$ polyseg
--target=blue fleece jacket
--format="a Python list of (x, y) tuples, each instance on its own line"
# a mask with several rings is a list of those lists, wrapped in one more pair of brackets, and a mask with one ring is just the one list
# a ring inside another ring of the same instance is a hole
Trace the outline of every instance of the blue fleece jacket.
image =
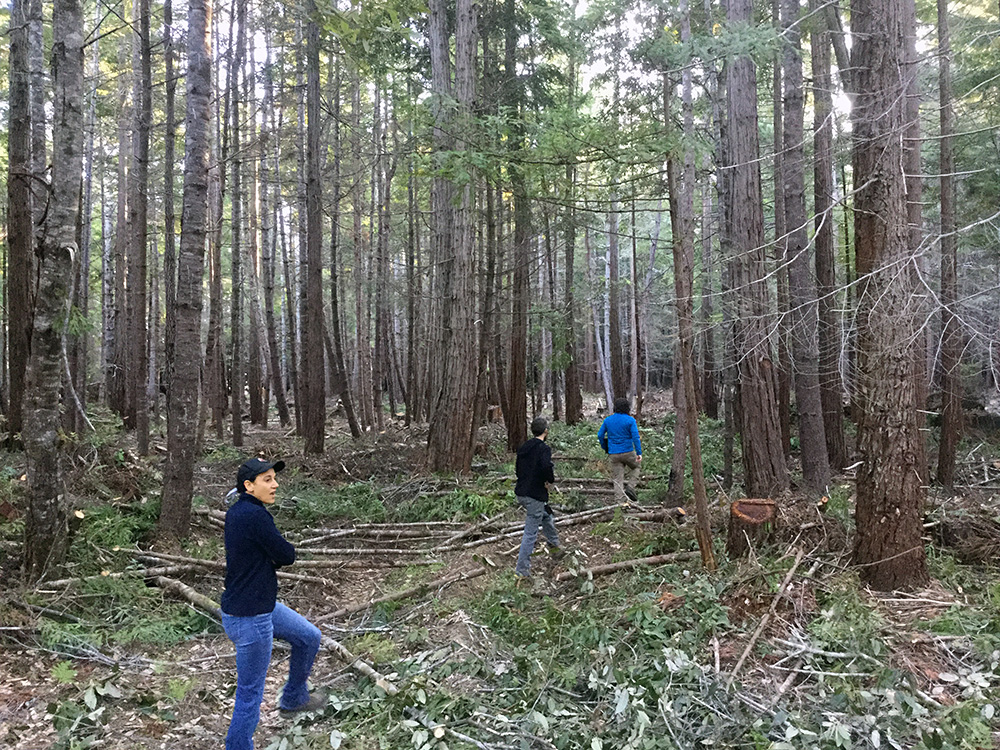
[(634, 450), (638, 456), (642, 454), (641, 443), (636, 421), (631, 415), (619, 413), (613, 413), (604, 420), (598, 432), (598, 438), (603, 449), (610, 454), (625, 453)]
[(235, 616), (251, 616), (273, 612), (276, 603), (277, 591), (276, 568), (295, 562), (295, 549), (278, 531), (271, 515), (260, 500), (246, 493), (241, 493), (238, 500), (227, 511), (224, 531), (227, 566), (224, 591), (221, 600), (221, 608), (224, 613)]

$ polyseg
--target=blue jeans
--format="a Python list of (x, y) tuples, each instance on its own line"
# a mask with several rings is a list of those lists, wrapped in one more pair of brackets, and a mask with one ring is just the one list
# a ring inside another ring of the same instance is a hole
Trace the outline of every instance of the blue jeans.
[(530, 557), (534, 549), (540, 525), (550, 547), (559, 548), (559, 541), (552, 515), (545, 511), (545, 503), (534, 498), (523, 496), (517, 496), (517, 500), (526, 510), (527, 516), (517, 562), (515, 568), (515, 573), (526, 577), (530, 572)]
[(309, 700), (307, 680), (320, 645), (321, 635), (319, 629), (298, 613), (278, 602), (273, 612), (254, 616), (233, 616), (222, 612), (222, 624), (227, 635), (236, 647), (237, 681), (234, 710), (225, 743), (226, 750), (253, 750), (253, 734), (259, 721), (260, 709), (274, 638), (284, 640), (292, 645), (288, 680), (282, 692), (280, 707), (286, 709), (297, 708)]

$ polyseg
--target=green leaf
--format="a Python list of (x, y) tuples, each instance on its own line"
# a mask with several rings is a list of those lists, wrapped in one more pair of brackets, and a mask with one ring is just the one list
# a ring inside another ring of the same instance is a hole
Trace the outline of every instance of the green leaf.
[(58, 663), (52, 667), (51, 674), (54, 679), (61, 684), (68, 684), (74, 682), (77, 676), (77, 671), (72, 667), (72, 662), (67, 660)]

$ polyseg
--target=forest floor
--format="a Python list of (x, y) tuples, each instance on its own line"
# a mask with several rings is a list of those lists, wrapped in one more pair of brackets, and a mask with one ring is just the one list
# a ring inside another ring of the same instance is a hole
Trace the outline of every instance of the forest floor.
[[(299, 560), (280, 581), (280, 599), (318, 623), (329, 640), (316, 662), (311, 681), (330, 692), (325, 711), (291, 720), (280, 718), (276, 701), (287, 670), (287, 649), (276, 645), (256, 737), (257, 748), (443, 749), (768, 748), (1000, 748), (1000, 577), (994, 563), (1000, 542), (1000, 442), (979, 435), (964, 448), (963, 487), (957, 497), (930, 497), (926, 519), (931, 584), (922, 591), (879, 593), (862, 588), (849, 561), (853, 524), (853, 478), (839, 475), (823, 505), (795, 490), (780, 498), (780, 518), (771, 540), (742, 560), (727, 560), (723, 547), (728, 504), (740, 490), (722, 491), (722, 426), (707, 419), (701, 427), (711, 489), (717, 572), (703, 571), (691, 527), (664, 503), (674, 425), (665, 393), (650, 396), (642, 423), (644, 475), (637, 504), (616, 507), (596, 438), (597, 418), (572, 428), (556, 422), (550, 434), (558, 480), (552, 499), (561, 538), (572, 553), (560, 561), (536, 552), (530, 586), (518, 585), (512, 574), (524, 516), (513, 506), (512, 457), (505, 452), (502, 425), (486, 425), (472, 477), (431, 476), (422, 465), (425, 430), (394, 424), (355, 443), (333, 422), (325, 455), (300, 459), (301, 447), (285, 428), (248, 429), (244, 449), (209, 440), (196, 469), (196, 506), (191, 537), (180, 547), (166, 548), (154, 538), (162, 440), (151, 459), (137, 459), (110, 418), (96, 419), (99, 433), (77, 447), (71, 479), (75, 515), (68, 579), (29, 590), (19, 583), (20, 536), (23, 532), (23, 455), (0, 454), (0, 748), (206, 749), (222, 747), (236, 689), (234, 650), (215, 618), (168, 584), (173, 579), (218, 602), (225, 570), (220, 520), (235, 469), (249, 455), (284, 457), (275, 522), (298, 546)], [(343, 648), (362, 662), (346, 663)]]

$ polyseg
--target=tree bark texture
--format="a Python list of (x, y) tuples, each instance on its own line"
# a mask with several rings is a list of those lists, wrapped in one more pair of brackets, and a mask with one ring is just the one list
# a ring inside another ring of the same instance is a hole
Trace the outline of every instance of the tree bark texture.
[(919, 390), (912, 350), (922, 339), (918, 334), (914, 259), (911, 252), (902, 133), (907, 126), (906, 95), (906, 41), (912, 19), (905, 0), (851, 0), (852, 22), (855, 38), (851, 59), (857, 92), (852, 114), (854, 179), (856, 187), (854, 222), (858, 284), (857, 384), (858, 448), (863, 462), (857, 474), (856, 536), (854, 555), (863, 582), (882, 590), (923, 585), (928, 579), (922, 533), (924, 454), (918, 414)]
[(136, 65), (133, 95), (133, 112), (134, 118), (132, 166), (129, 184), (129, 222), (132, 235), (128, 265), (127, 298), (128, 341), (125, 427), (135, 428), (139, 455), (148, 454), (149, 430), (149, 417), (146, 397), (148, 344), (147, 327), (147, 239), (149, 142), (152, 119), (152, 85), (150, 51), (150, 21), (149, 0), (137, 0), (135, 7), (135, 23), (137, 35), (135, 53)]
[(55, 0), (53, 11), (53, 68), (55, 72), (53, 106), (53, 165), (50, 202), (41, 247), (38, 296), (33, 324), (32, 347), (27, 370), (24, 435), (30, 503), (25, 527), (24, 570), (27, 582), (34, 582), (57, 570), (64, 560), (68, 541), (67, 510), (60, 455), (61, 398), (64, 336), (77, 248), (76, 242), (83, 154), (84, 117), (83, 106), (84, 79), (83, 60), (84, 24), (82, 4), (77, 0)]
[[(847, 452), (843, 419), (843, 386), (840, 367), (841, 345), (841, 329), (837, 292), (833, 168), (833, 118), (830, 33), (821, 23), (811, 36), (811, 52), (814, 99), (813, 137), (814, 145), (814, 234), (818, 304), (819, 377), (826, 447), (829, 465), (837, 470), (847, 465)], [(822, 0), (810, 0), (810, 8), (815, 12)]]
[(10, 32), (9, 112), (7, 193), (8, 201), (7, 226), (8, 262), (6, 287), (8, 323), (9, 410), (7, 415), (10, 438), (22, 431), (25, 380), (32, 326), (34, 262), (34, 241), (33, 237), (30, 91), (28, 43), (27, 0), (12, 0)]
[(306, 250), (307, 272), (305, 281), (306, 295), (305, 318), (303, 322), (303, 365), (306, 401), (303, 410), (303, 426), (304, 448), (306, 453), (322, 453), (324, 447), (326, 410), (324, 372), (322, 270), (322, 190), (320, 168), (320, 97), (319, 74), (319, 32), (315, 0), (307, 0), (306, 8), (309, 19), (306, 29), (307, 101), (307, 159), (306, 192), (307, 245)]
[(182, 227), (177, 264), (177, 283), (172, 315), (175, 322), (175, 345), (166, 364), (169, 372), (167, 396), (167, 448), (159, 526), (162, 533), (178, 538), (185, 536), (189, 529), (199, 409), (201, 327), (203, 297), (204, 259), (208, 225), (210, 134), (212, 85), (211, 24), (212, 0), (189, 0), (188, 16), (184, 177), (182, 207)]
[(948, 12), (948, 0), (937, 0), (939, 49), (940, 173), (941, 206), (940, 211), (942, 335), (941, 348), (941, 392), (942, 396), (940, 436), (936, 477), (939, 484), (949, 491), (953, 489), (957, 448), (962, 433), (962, 386), (961, 371), (962, 333), (958, 311), (957, 246), (955, 205), (954, 112), (952, 98), (951, 55), (950, 32)]
[(804, 483), (808, 489), (818, 496), (825, 492), (830, 478), (819, 377), (818, 324), (817, 299), (808, 238), (804, 176), (804, 91), (802, 67), (799, 0), (782, 0), (781, 24), (785, 40), (782, 69), (784, 99), (783, 116), (783, 192), (786, 227), (784, 255), (788, 264), (791, 348), (798, 419), (800, 456)]
[[(446, 315), (442, 321), (446, 329), (449, 345), (444, 351), (444, 377), (439, 398), (432, 412), (428, 442), (428, 458), (432, 470), (468, 472), (471, 467), (474, 445), (475, 380), (477, 373), (474, 294), (475, 286), (475, 257), (473, 216), (473, 182), (471, 178), (458, 187), (458, 201), (454, 208), (453, 245), (449, 256), (442, 258), (448, 277)], [(457, 102), (457, 133), (471, 126), (474, 100), (475, 58), (477, 43), (475, 8), (473, 0), (458, 0), (456, 11), (455, 56), (455, 98)], [(460, 136), (456, 146), (459, 151), (467, 146)]]
[[(744, 488), (750, 495), (767, 496), (788, 488), (788, 479), (776, 400), (777, 386), (769, 332), (771, 316), (768, 299), (759, 155), (756, 66), (749, 56), (741, 56), (729, 63), (726, 90), (727, 101), (726, 150), (726, 230), (731, 251), (732, 285), (735, 302), (733, 323), (734, 351), (739, 387), (739, 425), (743, 450)], [(747, 0), (730, 0), (729, 19), (732, 24), (747, 24), (751, 16), (751, 3)]]

